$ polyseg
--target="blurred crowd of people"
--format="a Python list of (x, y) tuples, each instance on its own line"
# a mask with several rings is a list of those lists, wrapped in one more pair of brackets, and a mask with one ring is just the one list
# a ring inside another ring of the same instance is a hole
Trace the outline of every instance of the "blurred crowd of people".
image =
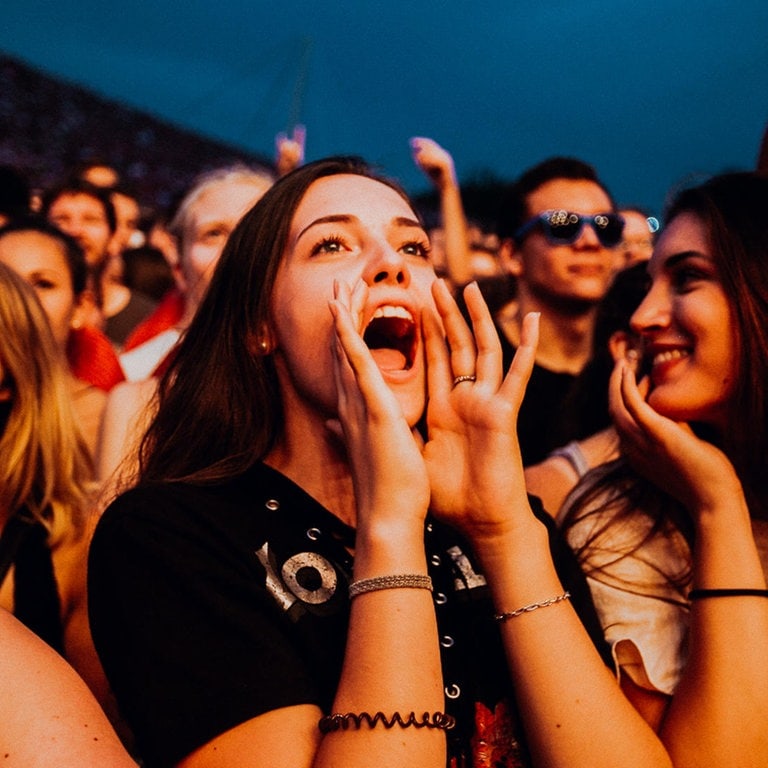
[(428, 137), (413, 137), (408, 149), (433, 191), (414, 200), (358, 157), (304, 161), (305, 132), (277, 136), (275, 162), (202, 168), (182, 196), (163, 209), (140, 197), (115, 158), (74, 166), (46, 188), (33, 188), (23, 167), (0, 166), (0, 635), (4, 640), (1, 742), (13, 765), (348, 766), (763, 766), (768, 764), (768, 510), (765, 377), (768, 353), (768, 168), (723, 174), (678, 192), (663, 215), (614, 198), (595, 167), (575, 157), (549, 156), (507, 181), (462, 186), (450, 151)]

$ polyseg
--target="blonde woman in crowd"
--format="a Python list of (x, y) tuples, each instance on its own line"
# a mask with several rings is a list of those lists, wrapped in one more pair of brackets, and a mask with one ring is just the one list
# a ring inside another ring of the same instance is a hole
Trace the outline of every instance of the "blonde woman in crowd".
[(107, 337), (98, 329), (88, 325), (87, 320), (95, 305), (95, 298), (87, 283), (87, 267), (82, 249), (74, 239), (43, 219), (31, 216), (14, 219), (0, 230), (0, 262), (16, 271), (34, 290), (45, 312), (60, 353), (66, 355), (68, 371), (67, 381), (78, 427), (93, 457), (95, 452), (108, 390), (123, 378), (117, 357)]
[(65, 361), (54, 339), (46, 315), (30, 286), (14, 271), (0, 263), (0, 461), (0, 604), (73, 664), (102, 704), (109, 707), (108, 688), (91, 640), (86, 605), (86, 561), (89, 521), (87, 517), (94, 491), (92, 462), (74, 420)]

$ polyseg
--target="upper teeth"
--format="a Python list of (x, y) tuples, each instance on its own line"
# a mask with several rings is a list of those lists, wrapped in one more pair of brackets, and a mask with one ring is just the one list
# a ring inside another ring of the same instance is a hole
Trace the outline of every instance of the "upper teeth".
[(397, 317), (412, 321), (413, 318), (410, 312), (402, 306), (385, 305), (377, 308), (373, 314), (373, 318), (392, 317)]
[(687, 350), (675, 349), (673, 350), (669, 350), (656, 354), (653, 358), (653, 363), (654, 365), (689, 356), (690, 353)]

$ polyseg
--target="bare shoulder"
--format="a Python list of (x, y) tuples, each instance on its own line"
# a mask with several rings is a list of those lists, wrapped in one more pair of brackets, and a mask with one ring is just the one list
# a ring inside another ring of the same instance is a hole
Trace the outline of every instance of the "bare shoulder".
[(524, 473), (528, 492), (540, 498), (545, 509), (552, 517), (556, 517), (564, 500), (568, 494), (578, 482), (579, 478), (571, 463), (565, 458), (561, 456), (551, 456), (539, 463), (525, 468)]
[(618, 435), (613, 427), (609, 427), (580, 441), (579, 445), (590, 469), (614, 460), (620, 456)]
[(121, 382), (111, 389), (107, 397), (105, 409), (105, 418), (127, 418), (138, 415), (152, 400), (157, 390), (157, 380), (152, 378), (142, 380)]
[(109, 765), (118, 768), (135, 766), (100, 707), (84, 682), (60, 656), (7, 612), (0, 610), (0, 635), (3, 652), (0, 656), (0, 698), (0, 736), (6, 755), (3, 766), (38, 766), (42, 768), (68, 768)]
[(113, 475), (120, 465), (131, 456), (150, 421), (157, 385), (156, 379), (151, 378), (138, 381), (122, 382), (114, 387), (109, 393), (103, 415), (96, 456), (97, 476), (102, 483), (106, 483)]

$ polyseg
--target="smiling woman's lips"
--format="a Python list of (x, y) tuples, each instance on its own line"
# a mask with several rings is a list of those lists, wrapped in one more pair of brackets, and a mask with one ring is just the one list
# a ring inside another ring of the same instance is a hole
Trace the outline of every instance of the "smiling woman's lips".
[(651, 379), (655, 386), (659, 386), (665, 382), (668, 376), (674, 372), (680, 362), (687, 360), (690, 356), (690, 351), (679, 349), (673, 349), (655, 353), (652, 355), (651, 366)]
[(670, 349), (654, 354), (653, 359), (653, 364), (654, 366), (686, 358), (691, 355), (688, 350), (678, 349)]

